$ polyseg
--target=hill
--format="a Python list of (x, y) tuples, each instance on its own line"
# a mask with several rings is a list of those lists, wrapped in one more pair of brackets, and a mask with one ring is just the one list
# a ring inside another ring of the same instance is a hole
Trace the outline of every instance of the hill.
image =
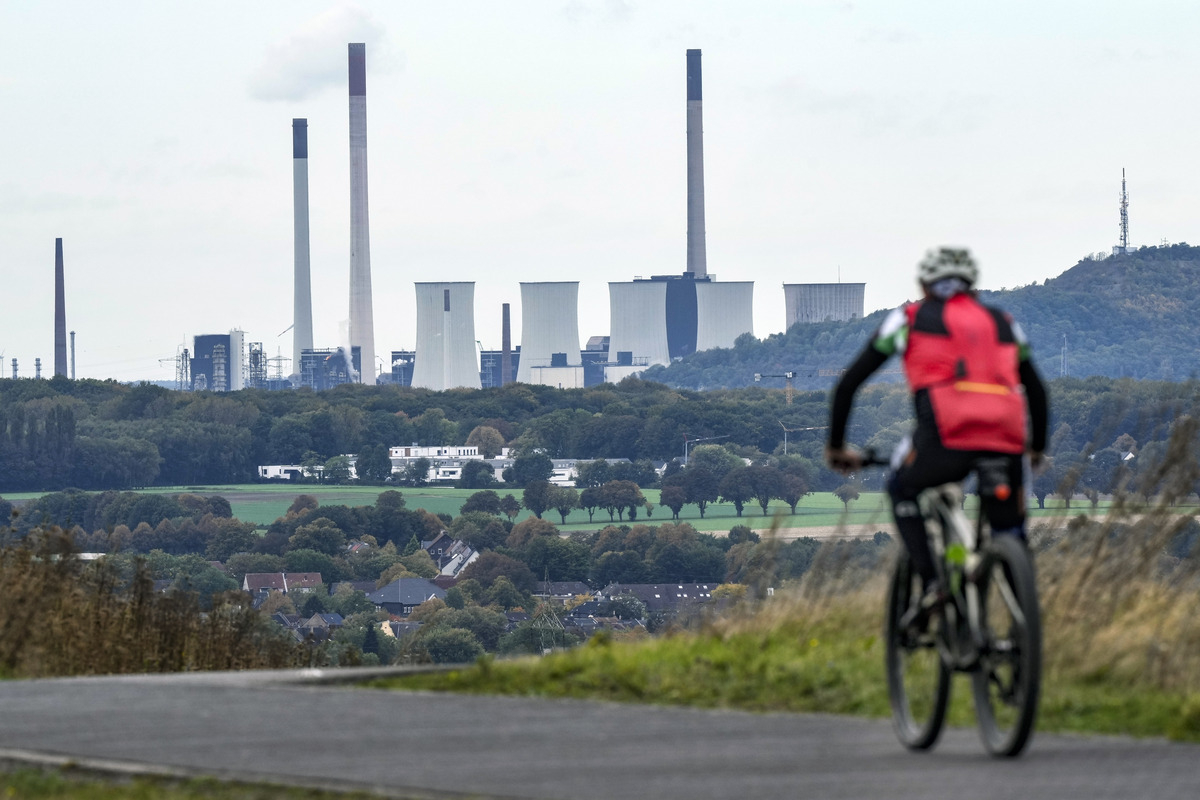
[[(1066, 337), (1066, 375), (1183, 380), (1200, 374), (1200, 248), (1183, 243), (1160, 247), (1149, 247), (1099, 260), (1086, 258), (1054, 279), (1010, 290), (981, 293), (986, 302), (1009, 310), (1027, 332), (1042, 372), (1049, 378), (1063, 374), (1061, 354)], [(754, 373), (773, 374), (796, 371), (796, 388), (827, 389), (839, 369), (849, 362), (888, 312), (882, 309), (854, 322), (797, 325), (786, 332), (760, 340), (743, 335), (732, 348), (701, 352), (666, 367), (654, 367), (644, 373), (643, 378), (681, 388), (706, 389), (739, 387), (754, 384)], [(883, 379), (900, 379), (898, 373)], [(780, 386), (777, 378), (767, 385)]]

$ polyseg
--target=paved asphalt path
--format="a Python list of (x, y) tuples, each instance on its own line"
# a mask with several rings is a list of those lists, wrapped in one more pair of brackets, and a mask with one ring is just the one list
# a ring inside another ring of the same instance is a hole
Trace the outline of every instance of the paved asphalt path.
[(0, 760), (22, 762), (68, 756), (73, 764), (102, 769), (148, 771), (167, 766), (179, 774), (372, 790), (403, 798), (653, 798), (659, 800), (714, 798), (1089, 798), (1200, 798), (1200, 748), (1189, 745), (1101, 737), (1037, 736), (1027, 756), (1014, 762), (986, 757), (973, 731), (952, 730), (933, 754), (909, 754), (898, 745), (886, 721), (815, 715), (742, 713), (577, 701), (392, 692), (333, 685), (346, 671), (222, 673), (0, 682)]

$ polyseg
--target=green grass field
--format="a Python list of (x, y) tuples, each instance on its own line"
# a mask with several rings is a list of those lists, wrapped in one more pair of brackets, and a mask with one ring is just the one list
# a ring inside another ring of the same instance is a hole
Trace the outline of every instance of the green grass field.
[[(776, 514), (780, 515), (778, 527), (782, 529), (823, 528), (838, 526), (878, 525), (881, 531), (891, 531), (890, 512), (885, 494), (878, 492), (866, 492), (847, 509), (831, 492), (816, 492), (802, 499), (794, 516), (782, 501), (774, 501), (765, 517), (756, 503), (745, 506), (742, 517), (738, 518), (731, 503), (710, 503), (702, 520), (695, 505), (684, 505), (679, 519), (704, 532), (725, 533), (738, 524), (760, 531), (771, 528)], [(372, 505), (384, 488), (361, 486), (243, 484), (227, 486), (154, 487), (143, 491), (154, 493), (191, 492), (204, 495), (219, 495), (229, 500), (235, 517), (264, 527), (283, 515), (298, 494), (312, 494), (323, 504)], [(462, 505), (475, 490), (433, 487), (399, 487), (409, 507), (457, 516)], [(576, 508), (562, 525), (557, 511), (549, 510), (542, 516), (558, 525), (565, 532), (597, 530), (610, 523), (607, 512), (598, 509), (590, 522), (586, 511)], [(1046, 509), (1031, 508), (1030, 517), (1035, 517), (1106, 513), (1109, 501), (1101, 501), (1095, 510), (1083, 499), (1076, 499), (1068, 510), (1060, 498), (1047, 499)], [(641, 510), (636, 521), (653, 525), (671, 521), (671, 511), (659, 505), (659, 490), (647, 489), (642, 492), (654, 507), (650, 518)], [(14, 493), (4, 497), (17, 503), (39, 497), (42, 493)], [(521, 500), (522, 490), (499, 488), (498, 494), (512, 493)], [(517, 520), (528, 518), (530, 512), (522, 511)], [(968, 500), (969, 510), (976, 505), (974, 498)], [(1181, 513), (1195, 508), (1180, 506)]]

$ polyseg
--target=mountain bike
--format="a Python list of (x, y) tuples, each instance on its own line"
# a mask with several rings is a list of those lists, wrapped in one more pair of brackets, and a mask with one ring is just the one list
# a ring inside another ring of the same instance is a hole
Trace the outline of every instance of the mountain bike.
[[(981, 510), (973, 524), (963, 509), (964, 492), (961, 482), (926, 489), (917, 499), (930, 539), (933, 558), (946, 602), (930, 609), (922, 625), (907, 624), (923, 595), (921, 581), (905, 552), (900, 553), (890, 583), (885, 627), (887, 680), (895, 730), (900, 741), (911, 750), (928, 750), (935, 745), (943, 728), (954, 672), (969, 674), (978, 724), (985, 749), (994, 756), (1017, 757), (1031, 738), (1039, 702), (1042, 661), (1041, 619), (1032, 558), (1024, 542), (1013, 534), (992, 536)], [(974, 465), (981, 503), (1011, 493), (1003, 460), (982, 458)], [(888, 465), (868, 450), (863, 459), (863, 465)]]

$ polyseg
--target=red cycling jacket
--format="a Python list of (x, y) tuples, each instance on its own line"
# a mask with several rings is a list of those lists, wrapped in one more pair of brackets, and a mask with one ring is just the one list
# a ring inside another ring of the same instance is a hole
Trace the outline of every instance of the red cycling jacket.
[(1024, 452), (1026, 440), (1026, 405), (1019, 378), (1019, 350), (1008, 315), (979, 303), (972, 295), (962, 293), (945, 300), (925, 300), (907, 306), (908, 335), (903, 357), (908, 380), (913, 393), (927, 390), (941, 442), (947, 449), (987, 451), (1014, 454)]

